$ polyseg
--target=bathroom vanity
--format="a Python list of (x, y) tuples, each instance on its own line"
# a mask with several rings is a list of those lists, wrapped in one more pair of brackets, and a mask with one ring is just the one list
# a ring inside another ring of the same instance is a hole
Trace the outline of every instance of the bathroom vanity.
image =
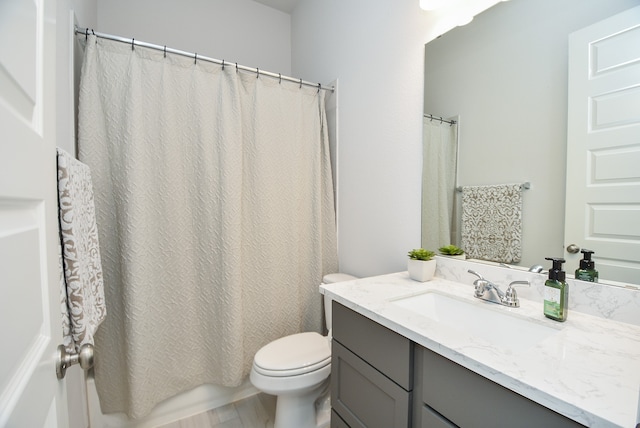
[(332, 427), (419, 427), (423, 428), (488, 427), (582, 427), (584, 426), (519, 395), (421, 346), (334, 301), (333, 308), (335, 326), (332, 350)]
[(332, 427), (579, 427), (636, 427), (639, 421), (640, 381), (640, 326), (572, 311), (564, 324), (543, 317), (541, 301), (522, 299), (520, 308), (509, 308), (473, 298), (472, 275), (468, 284), (439, 277), (425, 283), (413, 282), (405, 272), (321, 286), (321, 291), (333, 298), (332, 391)]

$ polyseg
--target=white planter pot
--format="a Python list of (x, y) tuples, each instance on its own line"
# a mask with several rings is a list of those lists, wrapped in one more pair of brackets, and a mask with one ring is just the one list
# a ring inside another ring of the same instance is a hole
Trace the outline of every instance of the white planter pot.
[(457, 255), (448, 255), (440, 254), (440, 256), (445, 257), (456, 259), (459, 259), (466, 260), (466, 255), (464, 252), (463, 254)]
[(428, 281), (432, 279), (435, 273), (436, 267), (436, 261), (435, 259), (427, 261), (408, 259), (408, 270), (410, 278), (417, 281), (424, 282)]

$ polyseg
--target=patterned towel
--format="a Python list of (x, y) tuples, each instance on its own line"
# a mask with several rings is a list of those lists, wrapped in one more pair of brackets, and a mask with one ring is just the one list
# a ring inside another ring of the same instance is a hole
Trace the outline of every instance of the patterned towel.
[(473, 258), (505, 263), (518, 263), (521, 259), (522, 217), (522, 189), (520, 184), (508, 184), (504, 185), (474, 186), (463, 186), (462, 191), (462, 246), (465, 250), (469, 258)]
[(82, 345), (88, 343), (93, 345), (95, 332), (106, 315), (102, 272), (90, 171), (88, 167), (58, 147), (57, 152), (58, 174), (58, 196), (60, 239), (61, 302), (64, 342), (67, 352), (76, 353)]

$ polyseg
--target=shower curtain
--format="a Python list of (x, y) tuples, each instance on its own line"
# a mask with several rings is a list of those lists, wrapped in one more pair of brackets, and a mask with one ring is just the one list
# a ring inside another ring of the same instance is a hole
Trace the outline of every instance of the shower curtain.
[(457, 158), (457, 124), (451, 124), (424, 117), (423, 122), (423, 172), (422, 195), (422, 247), (434, 251), (443, 246), (457, 243), (455, 227), (455, 197)]
[(80, 159), (92, 168), (108, 315), (96, 338), (96, 383), (103, 412), (124, 412), (133, 418), (143, 417), (160, 401), (205, 383), (236, 387), (247, 377), (255, 352), (270, 340), (300, 331), (321, 331), (321, 297), (317, 290), (323, 274), (337, 271), (335, 216), (323, 92), (237, 71), (231, 68), (139, 47), (89, 36), (85, 48), (80, 88), (78, 141)]

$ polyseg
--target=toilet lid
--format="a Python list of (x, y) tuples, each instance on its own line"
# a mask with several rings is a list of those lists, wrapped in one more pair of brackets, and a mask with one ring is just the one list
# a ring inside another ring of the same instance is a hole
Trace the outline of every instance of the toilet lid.
[(257, 352), (254, 358), (254, 367), (259, 371), (272, 376), (287, 376), (304, 373), (319, 369), (330, 363), (331, 354), (329, 341), (326, 337), (314, 332), (305, 332), (284, 337), (276, 340), (266, 345)]

